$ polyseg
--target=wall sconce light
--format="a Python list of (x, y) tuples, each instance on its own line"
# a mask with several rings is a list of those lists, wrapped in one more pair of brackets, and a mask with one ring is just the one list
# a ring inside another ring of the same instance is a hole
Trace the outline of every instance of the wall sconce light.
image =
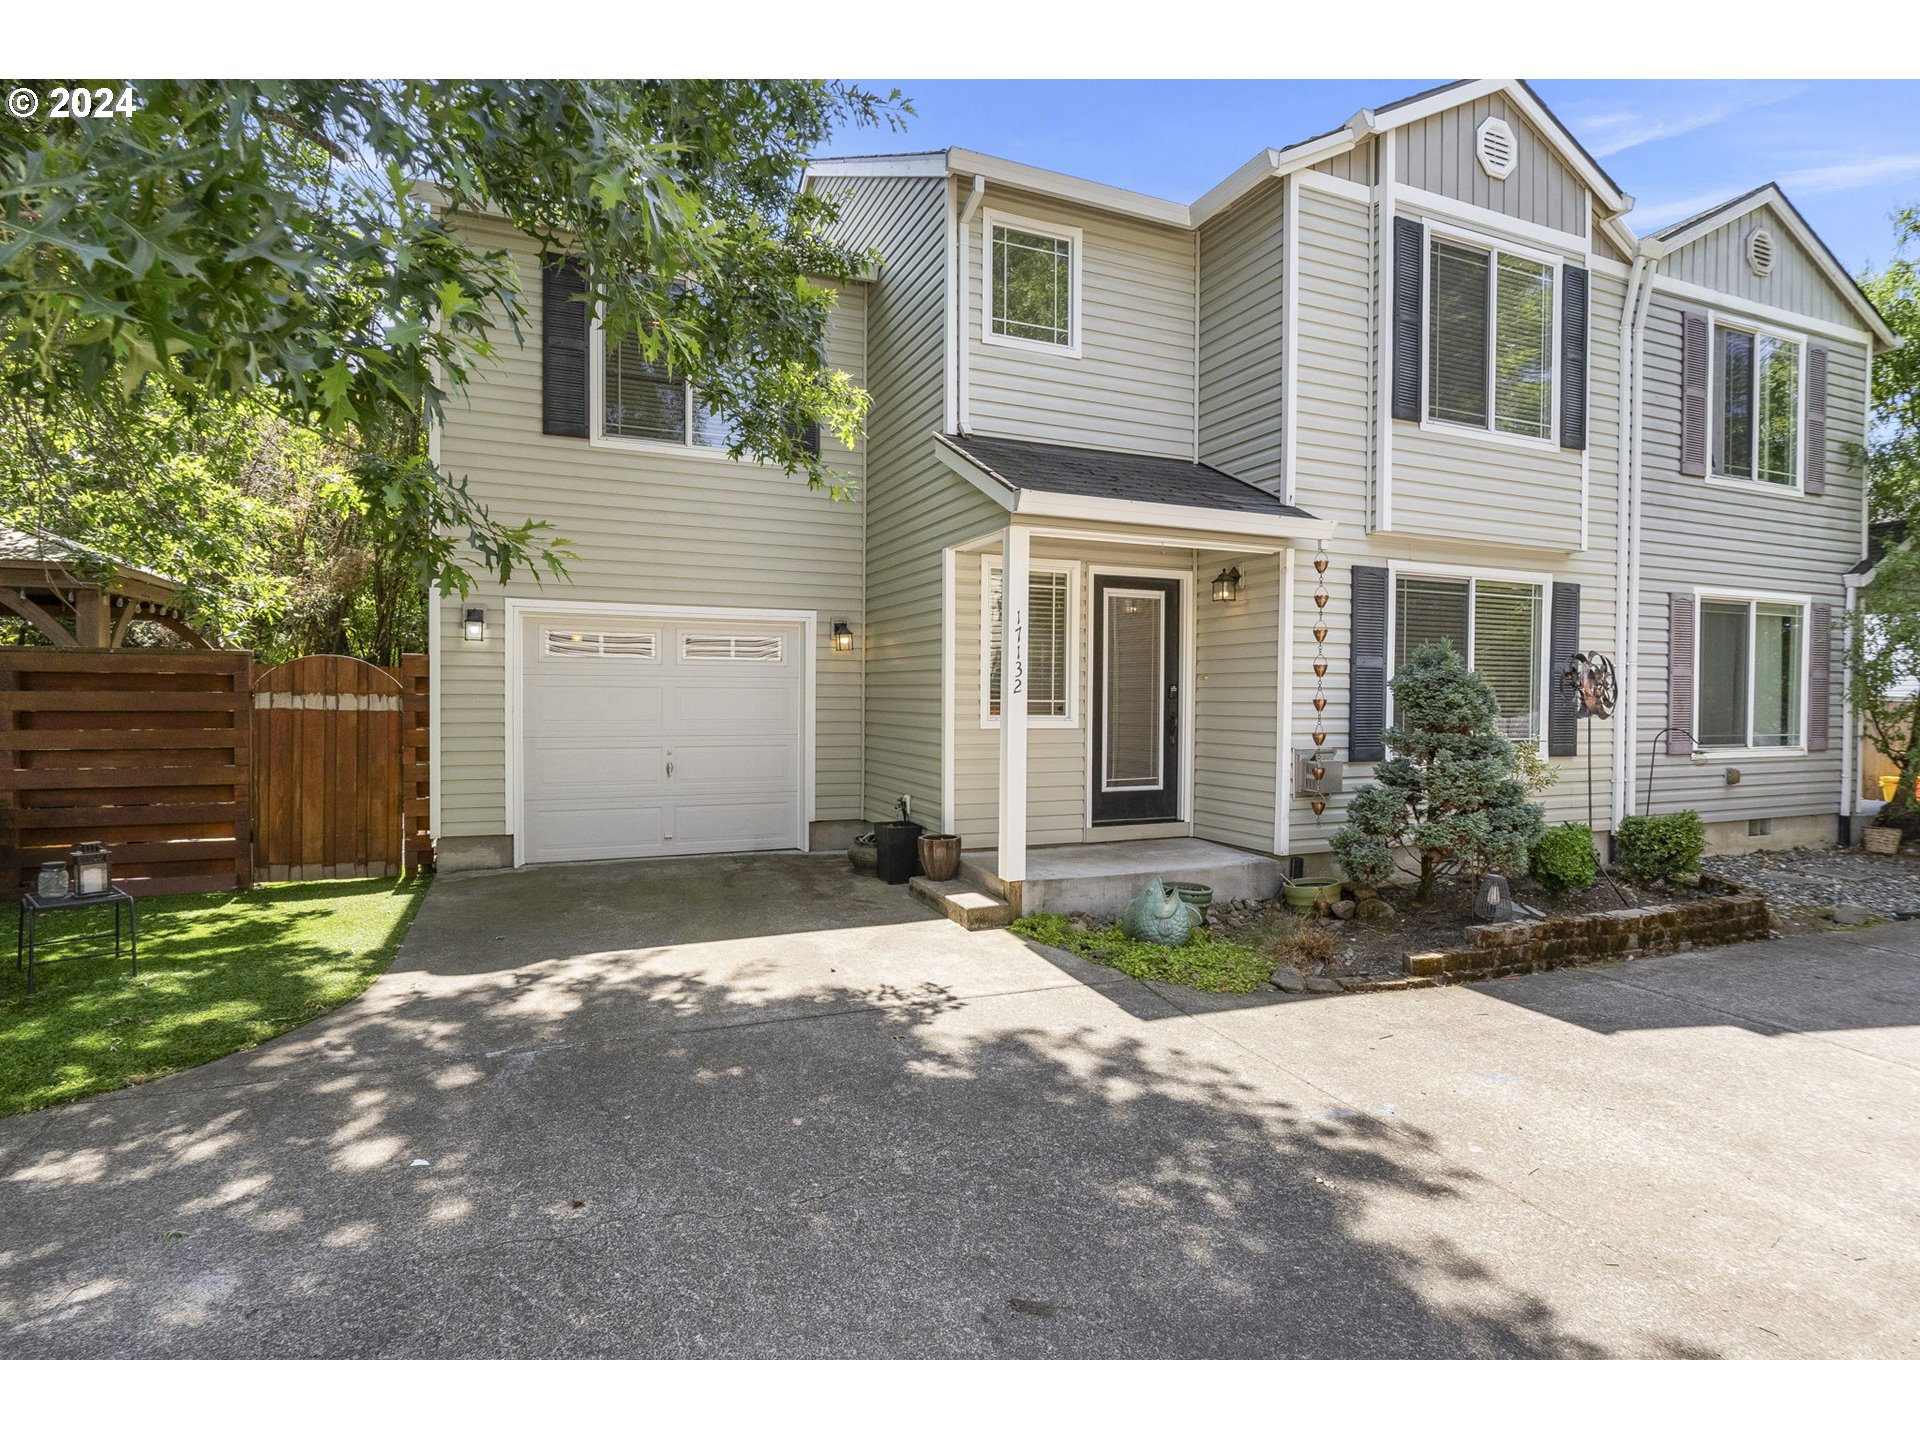
[(850, 653), (854, 647), (854, 636), (849, 623), (844, 620), (835, 620), (832, 624), (831, 638), (834, 651), (842, 653)]
[(463, 637), (468, 642), (484, 642), (486, 632), (484, 608), (474, 607), (464, 610)]
[(1239, 597), (1239, 586), (1241, 574), (1237, 567), (1229, 567), (1221, 571), (1212, 581), (1212, 599), (1217, 602), (1235, 602)]

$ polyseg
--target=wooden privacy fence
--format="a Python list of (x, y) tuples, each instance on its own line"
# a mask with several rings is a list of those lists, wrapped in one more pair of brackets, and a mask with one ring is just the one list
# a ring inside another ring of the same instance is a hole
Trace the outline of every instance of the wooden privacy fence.
[(115, 879), (132, 893), (145, 894), (244, 888), (251, 883), (251, 660), (246, 653), (193, 651), (108, 651), (25, 647), (0, 650), (0, 856), (7, 884), (25, 885), (41, 861), (61, 858), (79, 840), (104, 840), (112, 850)]
[(116, 879), (136, 894), (245, 888), (258, 879), (307, 879), (409, 873), (430, 862), (427, 662), (419, 655), (388, 669), (345, 657), (310, 657), (254, 673), (249, 655), (238, 652), (56, 650), (24, 647), (0, 649), (0, 883), (27, 884), (43, 859), (61, 859), (78, 840), (104, 840), (112, 849)]

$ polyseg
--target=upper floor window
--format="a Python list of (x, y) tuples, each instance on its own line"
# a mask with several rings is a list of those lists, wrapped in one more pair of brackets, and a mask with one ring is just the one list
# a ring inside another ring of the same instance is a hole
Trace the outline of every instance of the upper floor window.
[(1694, 734), (1699, 745), (1710, 747), (1765, 748), (1797, 747), (1801, 744), (1806, 606), (1798, 601), (1705, 598), (1699, 604), (1696, 712)]
[(686, 379), (670, 375), (664, 363), (647, 360), (635, 336), (629, 332), (616, 347), (603, 330), (599, 333), (603, 354), (603, 398), (601, 422), (603, 435), (723, 450), (733, 442), (733, 427), (728, 419), (701, 402)]
[(1555, 267), (1546, 261), (1435, 236), (1430, 245), (1429, 357), (1426, 412), (1428, 419), (1541, 440), (1551, 440), (1554, 427)]
[(1536, 744), (1542, 734), (1543, 665), (1543, 585), (1515, 581), (1402, 574), (1395, 578), (1392, 670), (1397, 673), (1421, 643), (1447, 642), (1490, 685), (1498, 703), (1497, 727), (1514, 743)]
[(1713, 473), (1716, 477), (1795, 487), (1799, 482), (1800, 344), (1761, 330), (1732, 327), (1715, 323), (1713, 349)]
[(1079, 289), (1081, 233), (1077, 230), (1044, 226), (1032, 222), (988, 216), (986, 222), (987, 257), (986, 340), (1021, 344), (1077, 355), (1079, 351)]

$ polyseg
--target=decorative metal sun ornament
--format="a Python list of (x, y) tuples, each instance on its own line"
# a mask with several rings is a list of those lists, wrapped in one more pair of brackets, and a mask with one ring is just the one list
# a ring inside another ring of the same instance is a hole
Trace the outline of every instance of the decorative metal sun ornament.
[(1561, 676), (1562, 681), (1578, 705), (1580, 715), (1590, 719), (1608, 719), (1613, 714), (1618, 698), (1617, 683), (1613, 664), (1598, 650), (1578, 652), (1571, 657)]
[[(1313, 668), (1316, 684), (1313, 706), (1317, 716), (1312, 736), (1315, 748), (1310, 763), (1310, 772), (1317, 788), (1324, 779), (1327, 771), (1320, 754), (1328, 736), (1324, 726), (1324, 713), (1327, 703), (1324, 680), (1328, 669), (1325, 648), (1328, 629), (1324, 612), (1329, 599), (1326, 577), (1330, 559), (1326, 542), (1323, 538), (1318, 545), (1313, 563), (1316, 579), (1313, 598), (1316, 609), (1315, 623), (1311, 632), (1317, 645)], [(1327, 803), (1326, 794), (1322, 791), (1314, 794), (1310, 802), (1315, 817), (1323, 816)]]

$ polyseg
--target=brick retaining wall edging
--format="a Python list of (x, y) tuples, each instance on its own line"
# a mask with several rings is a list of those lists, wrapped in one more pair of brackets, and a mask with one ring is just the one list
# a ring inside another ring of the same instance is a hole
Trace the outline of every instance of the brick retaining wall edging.
[(1728, 892), (1673, 904), (1467, 927), (1470, 947), (1407, 955), (1407, 975), (1439, 983), (1487, 979), (1633, 956), (1679, 953), (1696, 948), (1767, 938), (1771, 923), (1763, 895), (1730, 885)]

